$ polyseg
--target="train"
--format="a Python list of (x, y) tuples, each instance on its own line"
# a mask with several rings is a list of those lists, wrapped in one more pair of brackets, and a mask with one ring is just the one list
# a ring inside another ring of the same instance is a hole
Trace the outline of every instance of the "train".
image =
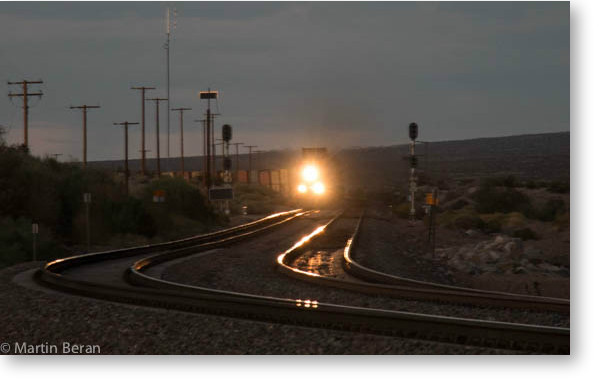
[(292, 171), (295, 186), (294, 195), (297, 201), (309, 206), (322, 206), (335, 201), (339, 198), (339, 192), (340, 188), (337, 178), (336, 168), (329, 155), (326, 148), (322, 147), (316, 148), (302, 148), (302, 160), (296, 169)]

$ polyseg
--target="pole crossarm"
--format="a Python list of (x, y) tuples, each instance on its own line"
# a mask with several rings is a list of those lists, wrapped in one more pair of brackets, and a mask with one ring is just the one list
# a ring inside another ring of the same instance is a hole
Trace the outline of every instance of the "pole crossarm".
[(23, 81), (14, 82), (8, 81), (7, 84), (10, 85), (22, 85), (22, 93), (9, 93), (8, 95), (10, 98), (15, 97), (23, 97), (23, 117), (24, 139), (24, 143), (25, 148), (28, 148), (28, 122), (29, 108), (28, 97), (32, 96), (36, 96), (40, 97), (43, 96), (43, 92), (38, 92), (32, 93), (28, 92), (28, 85), (33, 84), (44, 84), (41, 80), (37, 81), (21, 80)]

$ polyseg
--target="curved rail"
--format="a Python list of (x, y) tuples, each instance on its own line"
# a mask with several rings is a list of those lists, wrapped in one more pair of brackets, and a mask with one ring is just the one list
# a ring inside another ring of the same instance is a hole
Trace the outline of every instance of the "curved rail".
[[(221, 314), (267, 321), (273, 321), (334, 329), (347, 330), (446, 342), (540, 352), (569, 353), (569, 329), (542, 326), (538, 326), (429, 315), (405, 312), (336, 305), (308, 299), (289, 299), (248, 294), (180, 284), (149, 276), (142, 272), (150, 266), (158, 263), (163, 259), (155, 256), (139, 260), (133, 264), (128, 273), (128, 280), (137, 285), (178, 295), (195, 304), (200, 304), (201, 312)], [(293, 253), (301, 248), (339, 218), (340, 214), (327, 224), (318, 228), (285, 253)]]
[[(193, 238), (199, 244), (169, 243), (172, 247), (147, 246), (79, 256), (57, 260), (48, 264), (36, 274), (39, 280), (52, 287), (96, 298), (141, 305), (270, 321), (343, 330), (366, 332), (420, 339), (538, 352), (569, 353), (569, 329), (427, 315), (403, 312), (334, 305), (307, 299), (287, 299), (254, 295), (189, 286), (158, 279), (145, 275), (142, 271), (153, 265), (175, 258), (233, 242), (303, 215), (298, 211), (293, 211), (263, 228), (250, 232), (244, 232), (238, 227), (208, 235)], [(71, 266), (121, 257), (159, 252), (135, 262), (125, 275), (128, 281), (145, 287), (128, 287), (78, 280), (58, 273)], [(302, 243), (285, 252), (291, 254), (338, 218), (340, 214)]]
[(297, 209), (291, 211), (276, 213), (255, 221), (211, 233), (194, 236), (178, 240), (160, 243), (121, 249), (77, 255), (71, 257), (58, 259), (48, 262), (42, 269), (43, 273), (57, 273), (69, 268), (79, 265), (102, 261), (106, 260), (164, 251), (176, 248), (183, 248), (213, 241), (237, 235), (244, 232), (251, 234), (253, 229), (259, 228), (266, 224), (277, 223), (278, 220), (292, 216), (297, 216), (303, 213), (301, 209)]

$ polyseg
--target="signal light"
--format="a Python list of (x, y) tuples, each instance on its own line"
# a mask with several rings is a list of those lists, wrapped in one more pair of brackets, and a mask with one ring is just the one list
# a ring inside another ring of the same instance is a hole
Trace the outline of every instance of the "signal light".
[(232, 139), (232, 127), (228, 124), (226, 124), (222, 126), (222, 137), (223, 141), (228, 142)]
[(416, 140), (416, 139), (418, 136), (418, 126), (415, 122), (411, 122), (409, 126), (409, 136), (411, 140)]

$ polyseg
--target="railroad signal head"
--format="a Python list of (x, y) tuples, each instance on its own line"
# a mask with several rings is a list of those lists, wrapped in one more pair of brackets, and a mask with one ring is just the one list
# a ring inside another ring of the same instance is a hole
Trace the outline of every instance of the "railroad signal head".
[(415, 140), (418, 136), (418, 125), (414, 122), (413, 122), (409, 124), (409, 136), (411, 140)]
[(222, 138), (225, 142), (229, 142), (232, 138), (232, 127), (228, 124), (226, 124), (222, 126)]

